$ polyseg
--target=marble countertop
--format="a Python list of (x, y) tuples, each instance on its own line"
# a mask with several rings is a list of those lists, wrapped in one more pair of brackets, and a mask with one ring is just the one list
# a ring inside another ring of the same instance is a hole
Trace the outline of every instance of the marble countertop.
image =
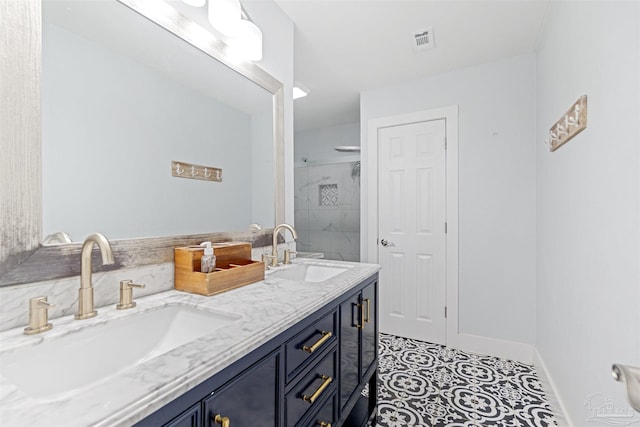
[[(74, 320), (72, 315), (52, 320), (54, 329), (34, 336), (24, 336), (22, 327), (0, 333), (0, 365), (3, 355), (26, 346), (34, 346), (115, 319), (134, 315), (163, 306), (186, 304), (194, 307), (237, 314), (242, 318), (210, 334), (181, 346), (134, 367), (120, 371), (106, 379), (77, 391), (59, 395), (52, 399), (37, 399), (25, 394), (0, 374), (0, 425), (16, 427), (25, 426), (129, 426), (139, 421), (252, 351), (341, 295), (380, 269), (379, 265), (336, 261), (297, 259), (294, 264), (317, 264), (340, 267), (351, 266), (346, 271), (322, 283), (299, 282), (273, 277), (268, 273), (263, 281), (210, 297), (195, 295), (172, 290), (137, 299), (138, 307), (121, 311), (111, 307), (101, 307), (97, 317), (81, 321)], [(115, 353), (126, 349), (113, 349)], [(86, 364), (95, 363), (87, 359)]]

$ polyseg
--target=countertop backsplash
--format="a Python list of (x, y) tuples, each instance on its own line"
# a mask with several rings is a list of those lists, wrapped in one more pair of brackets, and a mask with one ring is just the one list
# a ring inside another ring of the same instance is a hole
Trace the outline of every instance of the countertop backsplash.
[[(29, 298), (44, 296), (48, 297), (48, 302), (56, 306), (49, 309), (49, 320), (73, 314), (77, 309), (78, 291), (80, 284), (79, 276), (63, 279), (4, 287), (0, 288), (0, 332), (18, 327), (24, 327), (28, 325)], [(134, 289), (134, 298), (150, 295), (174, 289), (174, 263), (165, 263), (155, 265), (92, 274), (95, 307), (100, 311), (100, 307), (117, 304), (119, 300), (119, 281), (124, 280), (132, 280), (136, 283), (145, 284), (145, 289)], [(252, 248), (252, 259), (260, 261), (263, 253), (271, 253), (271, 246)], [(285, 248), (295, 250), (295, 241), (278, 245), (281, 260)]]

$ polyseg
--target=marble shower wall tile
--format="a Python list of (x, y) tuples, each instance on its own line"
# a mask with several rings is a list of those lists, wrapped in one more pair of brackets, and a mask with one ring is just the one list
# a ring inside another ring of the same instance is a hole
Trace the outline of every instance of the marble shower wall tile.
[[(295, 173), (295, 184), (297, 200), (295, 210), (296, 227), (299, 233), (297, 244), (299, 250), (324, 253), (326, 259), (360, 261), (360, 177), (354, 173), (355, 163), (341, 163), (320, 166), (298, 167)], [(321, 201), (321, 189), (323, 185), (337, 185), (338, 198), (336, 206), (322, 206)]]
[(360, 210), (348, 210), (340, 208), (328, 209), (315, 209), (309, 211), (308, 224), (308, 230), (313, 231), (334, 231), (355, 232), (359, 233), (360, 229)]
[[(308, 172), (308, 168), (304, 167), (299, 167), (294, 169), (294, 186), (295, 190), (294, 195), (294, 210), (308, 210), (310, 201), (309, 198)], [(296, 219), (297, 222), (297, 216)]]

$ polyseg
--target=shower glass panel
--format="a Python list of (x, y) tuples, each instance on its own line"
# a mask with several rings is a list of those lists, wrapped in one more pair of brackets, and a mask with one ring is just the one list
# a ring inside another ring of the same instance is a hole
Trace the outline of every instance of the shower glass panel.
[(337, 161), (315, 162), (303, 161), (295, 164), (295, 226), (299, 236), (297, 240), (297, 251), (302, 252), (323, 253), (325, 259), (352, 261), (360, 261), (360, 161)]

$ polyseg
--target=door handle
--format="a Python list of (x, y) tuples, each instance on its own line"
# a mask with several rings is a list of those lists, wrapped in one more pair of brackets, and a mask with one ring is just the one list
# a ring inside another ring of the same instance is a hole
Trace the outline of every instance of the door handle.
[(382, 239), (380, 242), (381, 245), (385, 247), (391, 246), (395, 246), (396, 245), (392, 242), (387, 241), (386, 239)]
[(634, 410), (640, 412), (640, 368), (625, 365), (615, 364), (612, 367), (612, 374), (614, 379), (625, 384), (627, 393), (628, 400)]

